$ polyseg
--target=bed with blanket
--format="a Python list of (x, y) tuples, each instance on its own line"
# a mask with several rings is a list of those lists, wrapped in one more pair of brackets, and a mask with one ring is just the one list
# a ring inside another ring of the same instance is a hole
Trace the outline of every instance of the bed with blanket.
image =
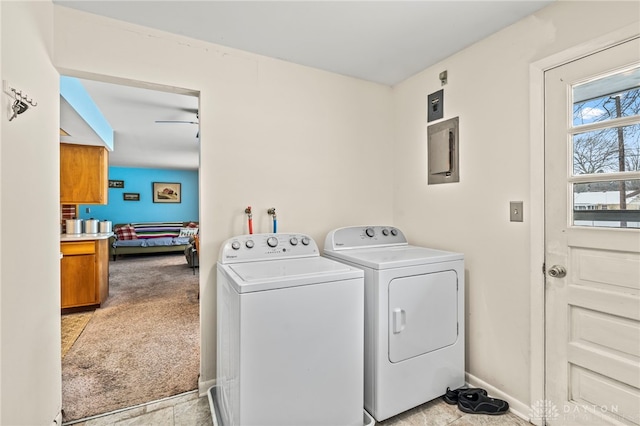
[(118, 255), (153, 253), (172, 252), (184, 252), (185, 248), (189, 245), (190, 237), (198, 233), (198, 222), (189, 221), (187, 222), (151, 222), (120, 224), (116, 224), (113, 229), (114, 235), (110, 240), (110, 254), (115, 262)]

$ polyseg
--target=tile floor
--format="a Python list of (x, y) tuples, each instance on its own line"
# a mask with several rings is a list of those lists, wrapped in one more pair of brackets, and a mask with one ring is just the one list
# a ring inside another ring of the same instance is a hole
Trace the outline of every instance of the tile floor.
[(199, 398), (196, 390), (187, 393), (127, 409), (73, 423), (65, 423), (65, 425), (84, 426), (140, 426), (144, 425), (163, 426), (213, 426), (207, 397)]
[(531, 424), (511, 413), (495, 416), (487, 415), (467, 414), (459, 410), (456, 405), (450, 405), (443, 402), (441, 398), (432, 401), (400, 414), (377, 424), (379, 426), (483, 426), (487, 425), (494, 426), (531, 426)]
[[(207, 397), (198, 398), (197, 392), (193, 391), (185, 394), (110, 414), (75, 423), (76, 426), (134, 426), (142, 425), (165, 426), (204, 426), (213, 425)], [(477, 415), (466, 414), (458, 410), (456, 406), (446, 404), (441, 399), (437, 399), (379, 423), (378, 426), (453, 426), (531, 426), (528, 422), (510, 413), (499, 416)]]

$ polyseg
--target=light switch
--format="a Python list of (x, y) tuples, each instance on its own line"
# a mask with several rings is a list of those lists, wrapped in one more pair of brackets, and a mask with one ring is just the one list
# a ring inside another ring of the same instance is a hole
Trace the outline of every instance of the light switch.
[(510, 221), (513, 222), (523, 222), (523, 202), (521, 201), (511, 201), (510, 204)]

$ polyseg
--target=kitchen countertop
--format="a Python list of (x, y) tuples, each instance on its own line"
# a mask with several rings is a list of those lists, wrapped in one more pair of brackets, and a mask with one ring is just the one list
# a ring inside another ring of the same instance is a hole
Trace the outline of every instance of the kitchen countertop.
[(115, 234), (111, 232), (109, 233), (98, 233), (84, 234), (86, 233), (80, 234), (60, 234), (60, 242), (83, 241), (98, 240), (107, 239)]

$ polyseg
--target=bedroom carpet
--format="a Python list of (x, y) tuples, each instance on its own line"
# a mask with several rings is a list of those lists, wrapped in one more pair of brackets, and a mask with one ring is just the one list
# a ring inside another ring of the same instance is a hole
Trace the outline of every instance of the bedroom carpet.
[(62, 399), (65, 422), (113, 411), (197, 389), (199, 369), (199, 320), (198, 275), (194, 275), (181, 254), (168, 254), (149, 256), (129, 256), (110, 262), (110, 294), (103, 306), (97, 309), (81, 335), (62, 361)]

